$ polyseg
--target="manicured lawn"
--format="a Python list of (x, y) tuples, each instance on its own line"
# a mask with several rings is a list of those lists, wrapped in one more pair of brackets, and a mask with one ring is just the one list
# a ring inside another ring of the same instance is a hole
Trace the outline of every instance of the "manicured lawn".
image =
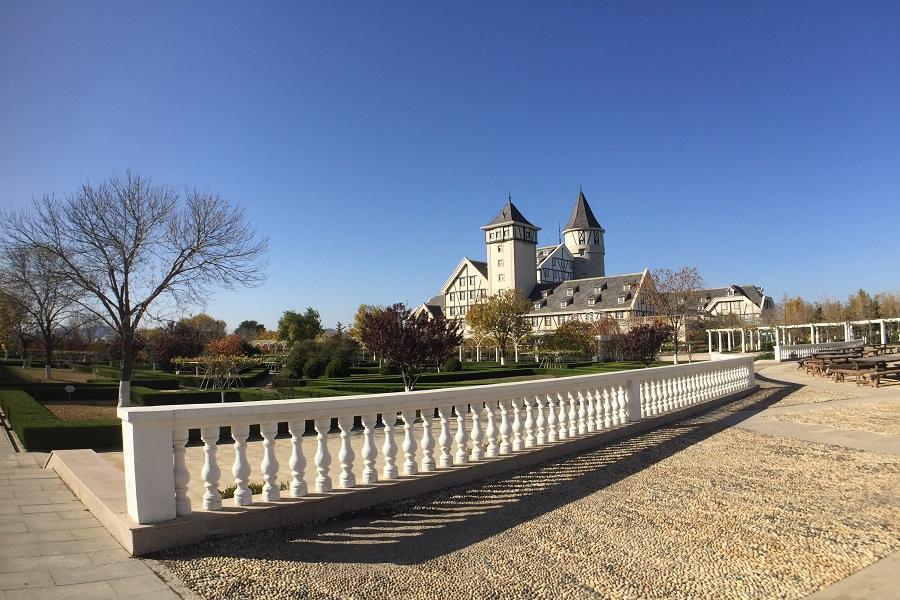
[(104, 420), (116, 418), (116, 409), (117, 401), (113, 400), (105, 400), (90, 401), (82, 400), (69, 403), (49, 402), (42, 403), (43, 406), (59, 419), (65, 421), (75, 421), (94, 420), (99, 419)]
[(86, 373), (76, 372), (69, 369), (60, 369), (54, 368), (52, 371), (52, 379), (45, 379), (44, 368), (26, 368), (10, 366), (0, 366), (0, 383), (84, 383), (90, 380), (97, 380), (97, 375), (90, 373)]

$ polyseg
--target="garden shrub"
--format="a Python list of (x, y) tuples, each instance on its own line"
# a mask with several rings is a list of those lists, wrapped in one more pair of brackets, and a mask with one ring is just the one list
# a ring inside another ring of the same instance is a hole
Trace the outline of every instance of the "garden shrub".
[(456, 357), (450, 357), (443, 361), (442, 367), (442, 371), (447, 372), (455, 372), (462, 371), (463, 367), (461, 361)]
[(324, 374), (325, 368), (324, 362), (319, 357), (311, 357), (303, 364), (303, 376), (308, 379), (315, 379), (320, 377)]
[(332, 358), (326, 365), (324, 373), (327, 378), (337, 378), (350, 376), (350, 364), (341, 358)]
[(399, 366), (393, 363), (385, 361), (379, 369), (379, 374), (384, 375), (398, 375), (402, 372)]

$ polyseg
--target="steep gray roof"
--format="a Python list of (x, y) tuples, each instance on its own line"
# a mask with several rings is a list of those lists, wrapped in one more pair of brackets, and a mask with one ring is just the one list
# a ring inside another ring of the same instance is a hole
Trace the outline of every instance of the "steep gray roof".
[(433, 316), (437, 316), (443, 313), (445, 305), (445, 297), (443, 294), (439, 294), (424, 303), (424, 308)]
[(580, 191), (575, 206), (568, 222), (563, 229), (565, 231), (575, 229), (603, 229), (591, 210), (583, 191)]
[[(528, 314), (534, 316), (563, 312), (573, 312), (593, 310), (617, 310), (630, 309), (643, 273), (627, 274), (571, 280), (556, 284), (545, 284), (536, 286), (529, 297), (535, 303), (539, 302), (543, 305)], [(567, 288), (575, 288), (573, 296), (567, 296)], [(622, 304), (618, 303), (618, 296), (624, 296), (627, 300)], [(631, 291), (623, 291), (624, 284), (631, 284)], [(562, 301), (571, 301), (566, 307), (561, 306)], [(589, 298), (595, 298), (595, 304), (589, 304)], [(541, 297), (544, 291), (548, 292), (547, 298)], [(594, 288), (598, 286), (603, 287), (598, 293)]]
[(525, 218), (511, 200), (508, 201), (494, 219), (481, 229), (491, 228), (499, 225), (510, 224), (521, 224), (529, 226), (536, 229), (539, 229)]
[(469, 259), (473, 266), (475, 266), (482, 275), (483, 277), (488, 278), (488, 267), (486, 262), (482, 261), (477, 261)]
[(758, 286), (750, 284), (744, 284), (717, 288), (706, 288), (697, 290), (698, 303), (705, 305), (709, 300), (719, 297), (727, 297), (729, 290), (734, 289), (736, 295), (746, 297), (752, 302), (758, 306), (762, 303), (763, 295), (762, 291)]

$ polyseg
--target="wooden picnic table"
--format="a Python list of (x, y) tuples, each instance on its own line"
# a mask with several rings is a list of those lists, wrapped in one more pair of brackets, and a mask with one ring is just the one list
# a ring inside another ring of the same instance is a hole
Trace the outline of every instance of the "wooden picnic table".
[(900, 362), (900, 353), (894, 353), (892, 354), (885, 354), (861, 358), (852, 358), (849, 360), (862, 366), (877, 365), (891, 363)]

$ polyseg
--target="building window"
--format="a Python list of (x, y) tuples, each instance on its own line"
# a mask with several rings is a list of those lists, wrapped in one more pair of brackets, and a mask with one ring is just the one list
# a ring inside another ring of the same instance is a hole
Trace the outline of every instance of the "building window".
[(499, 252), (503, 252), (504, 247), (503, 245), (499, 245), (498, 247), (497, 245), (497, 251)]
[(501, 268), (504, 266), (504, 262), (503, 259), (499, 259), (497, 262), (497, 266)]
[(552, 325), (552, 321), (551, 317), (547, 316), (545, 317), (544, 318), (544, 325), (546, 326), (550, 326)]
[(627, 283), (623, 285), (623, 291), (627, 291), (626, 292), (631, 290), (631, 284), (629, 283)]
[(589, 298), (588, 300), (588, 304), (593, 306), (596, 303), (594, 298)]
[(455, 294), (456, 293), (452, 292), (449, 294), (449, 298), (451, 302), (453, 302), (455, 298)]
[(475, 284), (475, 278), (474, 276), (470, 276), (469, 279), (469, 286), (474, 286)]
[(501, 274), (498, 274), (498, 281), (503, 281), (505, 280), (505, 276), (503, 273), (499, 273)]
[(578, 234), (578, 243), (580, 244), (584, 244), (586, 239), (586, 232), (584, 231), (579, 231)]
[(574, 295), (574, 289), (572, 288), (567, 288), (566, 293), (566, 295), (571, 297), (572, 296)]
[(469, 299), (475, 299), (475, 290), (470, 290), (469, 293)]
[(624, 304), (626, 299), (624, 296), (619, 296), (617, 299), (618, 304)]

